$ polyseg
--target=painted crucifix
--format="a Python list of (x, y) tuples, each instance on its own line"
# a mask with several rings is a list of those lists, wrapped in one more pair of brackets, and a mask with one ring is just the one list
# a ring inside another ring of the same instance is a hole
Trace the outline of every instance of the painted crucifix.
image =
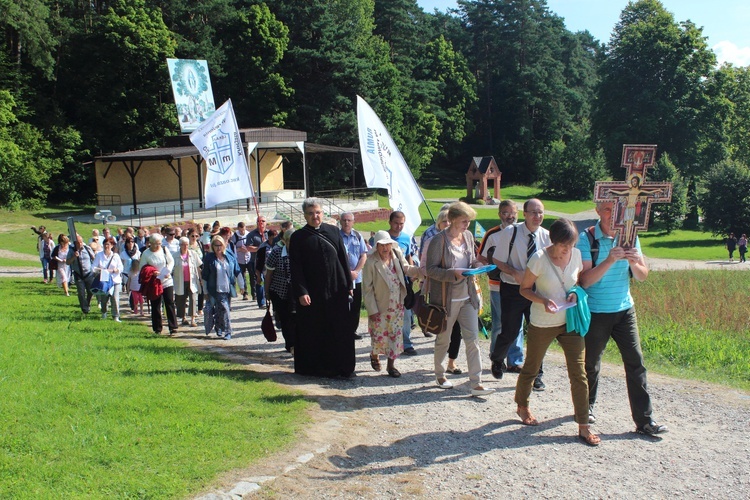
[(666, 203), (671, 202), (672, 184), (667, 182), (645, 182), (646, 170), (654, 165), (657, 145), (627, 145), (623, 145), (622, 167), (627, 169), (626, 182), (602, 181), (596, 181), (594, 195), (594, 202), (614, 202), (611, 227), (619, 233), (619, 246), (626, 248), (632, 247), (635, 242), (637, 231), (647, 229), (652, 203)]

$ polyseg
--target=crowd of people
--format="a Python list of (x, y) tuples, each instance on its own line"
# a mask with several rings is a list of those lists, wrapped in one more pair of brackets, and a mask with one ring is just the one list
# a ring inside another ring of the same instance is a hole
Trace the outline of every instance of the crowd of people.
[[(205, 331), (230, 341), (234, 332), (231, 319), (232, 299), (255, 300), (260, 308), (273, 308), (276, 325), (283, 337), (285, 349), (293, 355), (295, 373), (307, 376), (351, 378), (356, 376), (355, 346), (362, 307), (366, 312), (372, 370), (382, 371), (381, 358), (386, 359), (385, 373), (395, 379), (402, 375), (395, 365), (401, 354), (418, 355), (411, 340), (413, 284), (417, 282), (422, 301), (446, 311), (443, 330), (436, 334), (433, 354), (435, 384), (443, 390), (455, 387), (448, 375), (464, 375), (456, 360), (463, 342), (471, 396), (487, 396), (495, 392), (484, 383), (478, 319), (482, 301), (478, 274), (468, 271), (493, 263), (497, 269), (489, 272), (491, 318), (490, 373), (498, 380), (507, 372), (518, 373), (515, 396), (518, 415), (524, 425), (539, 425), (530, 408), (530, 393), (544, 391), (543, 360), (548, 348), (556, 339), (565, 356), (578, 435), (583, 443), (596, 447), (602, 441), (589, 427), (596, 422), (595, 408), (602, 353), (612, 337), (623, 358), (632, 417), (640, 434), (657, 435), (668, 429), (654, 421), (629, 280), (644, 280), (649, 274), (638, 242), (626, 249), (617, 244), (618, 235), (611, 230), (612, 203), (597, 203), (598, 223), (579, 234), (571, 220), (557, 219), (548, 230), (543, 227), (544, 207), (539, 199), (528, 199), (523, 206), (524, 220), (519, 223), (516, 203), (507, 199), (498, 206), (499, 225), (488, 230), (480, 244), (468, 229), (477, 212), (461, 201), (444, 205), (418, 245), (414, 237), (403, 231), (407, 217), (400, 211), (391, 212), (387, 226), (366, 240), (354, 227), (354, 213), (340, 213), (339, 226), (324, 222), (323, 199), (307, 198), (302, 205), (306, 225), (296, 229), (287, 221), (277, 230), (268, 228), (265, 217), (259, 216), (252, 231), (240, 222), (235, 230), (219, 225), (186, 228), (165, 227), (158, 231), (128, 228), (113, 236), (106, 227), (100, 236), (96, 229), (87, 244), (79, 234), (72, 244), (61, 234), (56, 245), (44, 228), (36, 229), (45, 282), (51, 282), (56, 269), (58, 283), (68, 295), (67, 282), (74, 280), (81, 310), (88, 314), (95, 295), (104, 320), (109, 313), (120, 322), (120, 293), (127, 292), (132, 313), (142, 315), (144, 302), (150, 309), (152, 331), (162, 333), (165, 312), (170, 335), (181, 326), (197, 327), (202, 317)], [(571, 329), (568, 310), (575, 309), (585, 324)], [(104, 294), (96, 287), (107, 278), (111, 283)], [(522, 347), (526, 330), (526, 354)]]

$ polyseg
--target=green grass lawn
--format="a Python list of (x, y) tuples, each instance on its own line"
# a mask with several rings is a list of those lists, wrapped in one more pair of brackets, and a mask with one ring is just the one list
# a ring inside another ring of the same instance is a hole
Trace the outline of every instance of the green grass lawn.
[(0, 391), (3, 396), (0, 414), (4, 432), (0, 433), (0, 498), (105, 498), (109, 497), (170, 498), (191, 496), (206, 488), (230, 469), (243, 467), (290, 444), (306, 419), (304, 398), (258, 376), (244, 366), (228, 364), (211, 355), (189, 348), (177, 340), (152, 337), (146, 324), (102, 322), (96, 313), (82, 317), (75, 297), (64, 297), (56, 287), (42, 285), (35, 280), (1, 279), (0, 284), (0, 337), (4, 349), (0, 350)]
[[(652, 232), (638, 233), (643, 253), (650, 257), (690, 260), (708, 261), (713, 260), (726, 260), (728, 256), (723, 240), (715, 237), (711, 234), (706, 232), (690, 230), (677, 230), (668, 235), (662, 232)], [(734, 252), (736, 258), (739, 252)]]

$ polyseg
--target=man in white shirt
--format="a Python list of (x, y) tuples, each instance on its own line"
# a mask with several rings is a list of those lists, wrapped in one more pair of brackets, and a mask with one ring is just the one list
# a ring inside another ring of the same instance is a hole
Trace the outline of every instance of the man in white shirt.
[[(528, 324), (531, 302), (519, 294), (519, 286), (523, 279), (529, 257), (538, 250), (551, 244), (548, 231), (541, 226), (544, 215), (544, 206), (539, 199), (529, 199), (524, 204), (524, 222), (511, 225), (501, 231), (493, 258), (493, 262), (500, 270), (501, 322), (501, 331), (497, 338), (494, 349), (491, 355), (493, 377), (501, 379), (506, 368), (504, 364), (509, 348), (516, 340), (524, 317)], [(541, 379), (543, 372), (542, 367), (534, 383), (534, 390), (544, 390), (545, 386)]]
[(349, 317), (352, 334), (356, 340), (363, 339), (361, 335), (357, 334), (357, 330), (360, 322), (360, 310), (362, 302), (362, 277), (361, 272), (367, 258), (367, 247), (361, 234), (357, 231), (353, 229), (354, 221), (354, 214), (351, 212), (345, 212), (340, 215), (340, 232), (346, 249), (350, 272), (354, 283), (353, 302), (350, 303), (350, 315)]
[[(497, 248), (499, 238), (503, 229), (516, 223), (518, 217), (516, 204), (513, 200), (507, 199), (501, 202), (498, 207), (498, 216), (501, 224), (487, 230), (478, 251), (479, 253), (478, 259), (485, 264), (493, 263), (492, 259)], [(501, 329), (500, 271), (500, 270), (496, 269), (488, 274), (488, 278), (490, 294), (491, 318), (491, 337), (490, 354), (494, 349), (497, 339)], [(509, 348), (507, 358), (507, 372), (520, 373), (524, 361), (523, 344), (523, 327), (520, 327), (516, 341)]]

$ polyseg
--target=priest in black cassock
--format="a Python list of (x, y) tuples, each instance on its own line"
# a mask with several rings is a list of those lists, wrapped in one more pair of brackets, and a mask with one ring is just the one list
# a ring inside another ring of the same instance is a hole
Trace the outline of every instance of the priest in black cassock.
[(297, 302), (297, 327), (294, 354), (295, 373), (305, 375), (349, 378), (355, 376), (355, 343), (347, 322), (353, 286), (345, 247), (338, 227), (322, 223), (323, 211), (323, 201), (316, 198), (307, 198), (302, 206), (307, 225), (292, 235), (289, 247), (292, 293)]

